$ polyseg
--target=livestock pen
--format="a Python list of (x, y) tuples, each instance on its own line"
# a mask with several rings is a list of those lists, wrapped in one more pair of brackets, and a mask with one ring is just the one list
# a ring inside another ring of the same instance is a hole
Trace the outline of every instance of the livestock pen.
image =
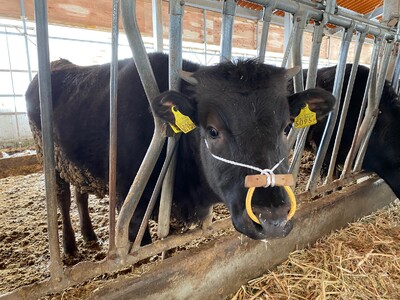
[[(156, 131), (151, 145), (116, 221), (113, 213), (115, 206), (115, 159), (110, 159), (109, 209), (100, 211), (104, 215), (109, 214), (109, 222), (101, 224), (103, 232), (108, 225), (108, 252), (97, 257), (98, 262), (82, 262), (66, 268), (60, 255), (54, 181), (54, 168), (51, 115), (51, 101), (48, 51), (46, 2), (35, 1), (36, 27), (38, 42), (39, 66), (45, 175), (46, 197), (49, 225), (42, 224), (43, 233), (49, 233), (49, 278), (21, 288), (1, 296), (2, 299), (23, 298), (36, 298), (51, 293), (56, 293), (95, 277), (121, 270), (133, 269), (134, 276), (144, 273), (139, 279), (128, 278), (96, 292), (92, 297), (110, 299), (138, 295), (142, 298), (162, 297), (169, 298), (192, 298), (223, 297), (233, 292), (244, 282), (261, 274), (284, 260), (290, 252), (313, 242), (319, 237), (391, 202), (395, 197), (382, 180), (368, 173), (360, 172), (368, 141), (377, 117), (376, 112), (386, 77), (390, 79), (396, 89), (399, 69), (397, 57), (390, 54), (398, 41), (398, 33), (389, 20), (384, 23), (374, 22), (358, 14), (338, 8), (335, 0), (324, 3), (307, 1), (262, 1), (237, 4), (251, 7), (251, 16), (258, 10), (257, 18), (262, 19), (262, 31), (259, 46), (258, 60), (264, 61), (269, 29), (271, 25), (272, 14), (278, 11), (294, 15), (293, 23), (282, 58), (281, 66), (303, 66), (302, 44), (306, 29), (312, 29), (312, 42), (305, 85), (301, 73), (294, 78), (294, 90), (298, 91), (315, 86), (323, 34), (328, 30), (342, 34), (333, 89), (333, 94), (340, 99), (351, 44), (356, 32), (356, 43), (346, 99), (350, 98), (354, 79), (366, 38), (373, 38), (373, 48), (370, 57), (370, 71), (365, 92), (364, 102), (365, 112), (361, 110), (355, 139), (339, 179), (335, 180), (336, 160), (345, 119), (345, 107), (340, 118), (338, 105), (329, 116), (327, 126), (305, 187), (297, 192), (297, 200), (301, 205), (294, 218), (294, 228), (286, 238), (268, 241), (267, 252), (264, 243), (251, 240), (245, 237), (238, 239), (238, 234), (231, 231), (231, 221), (227, 219), (216, 221), (209, 227), (191, 229), (183, 234), (169, 235), (169, 209), (160, 209), (165, 215), (159, 215), (157, 239), (153, 244), (141, 247), (139, 241), (135, 241), (133, 249), (128, 239), (128, 224), (166, 137), (164, 125), (155, 117)], [(144, 47), (135, 21), (135, 1), (113, 1), (113, 53), (111, 67), (111, 113), (110, 157), (115, 158), (115, 124), (112, 120), (116, 120), (115, 102), (117, 82), (116, 71), (117, 58), (119, 5), (121, 5), (125, 31), (137, 66), (149, 99), (156, 98), (157, 92)], [(170, 89), (178, 90), (178, 73), (182, 58), (182, 19), (185, 2), (170, 1), (169, 49), (170, 53)], [(223, 11), (220, 60), (231, 60), (232, 34), (237, 3), (233, 1), (218, 3), (207, 1), (200, 7)], [(295, 145), (289, 172), (297, 178), (308, 129), (297, 130), (293, 128), (287, 138), (290, 145)], [(183, 248), (194, 239), (207, 237), (222, 231), (229, 233), (208, 243), (196, 242), (195, 246), (151, 266), (143, 265), (143, 260), (172, 249)], [(166, 174), (160, 206), (171, 207), (173, 171), (172, 167), (168, 173), (165, 167), (161, 173)], [(325, 181), (320, 183), (319, 178), (331, 138), (335, 132), (336, 140)], [(168, 138), (169, 151), (168, 158), (174, 166), (172, 147), (179, 142), (179, 134)], [(34, 255), (25, 263), (29, 265), (36, 264)], [(314, 201), (307, 204), (307, 200), (323, 195)], [(338, 131), (333, 129), (338, 118)], [(160, 16), (154, 20), (160, 23)], [(390, 62), (395, 66), (390, 69)]]

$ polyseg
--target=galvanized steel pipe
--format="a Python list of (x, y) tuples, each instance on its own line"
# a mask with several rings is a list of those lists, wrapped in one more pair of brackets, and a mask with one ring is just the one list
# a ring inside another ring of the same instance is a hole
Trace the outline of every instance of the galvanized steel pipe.
[(47, 5), (47, 0), (35, 0), (34, 4), (38, 51), (38, 74), (41, 120), (43, 152), (43, 159), (45, 179), (46, 202), (48, 230), (50, 258), (50, 263), (49, 268), (52, 279), (60, 280), (63, 276), (63, 270), (60, 255), (58, 231), (57, 212), (57, 191), (55, 173), (54, 144), (53, 141), (53, 115), (52, 94), (50, 68), (49, 55)]
[(343, 132), (349, 106), (357, 73), (361, 52), (365, 39), (367, 33), (358, 33), (358, 40), (354, 60), (348, 82), (345, 98), (343, 104), (340, 118), (337, 131), (334, 145), (330, 162), (328, 172), (326, 179), (326, 182), (329, 182), (333, 180), (333, 175), (336, 165), (336, 161), (340, 146)]
[(272, 14), (274, 7), (274, 5), (269, 5), (271, 6), (264, 7), (263, 18), (263, 25), (262, 29), (261, 38), (258, 56), (258, 59), (262, 64), (265, 60), (265, 56), (267, 43), (269, 30), (270, 24), (272, 18)]
[(336, 97), (337, 101), (336, 105), (331, 113), (330, 111), (327, 121), (323, 135), (320, 143), (315, 161), (307, 187), (307, 191), (308, 190), (314, 191), (316, 186), (317, 181), (325, 158), (334, 129), (336, 121), (338, 115), (339, 105), (345, 72), (347, 58), (349, 47), (353, 34), (354, 27), (345, 30), (343, 37), (340, 52), (339, 61), (336, 70), (335, 79), (332, 94)]
[[(170, 0), (170, 26), (169, 49), (169, 89), (179, 91), (180, 89), (180, 79), (179, 72), (182, 67), (182, 19), (184, 11), (183, 2), (178, 0)], [(165, 238), (169, 232), (170, 218), (174, 186), (176, 165), (177, 161), (176, 154), (172, 155), (179, 142), (180, 134), (179, 134), (172, 137), (168, 138), (167, 153), (167, 157), (171, 155), (172, 158), (163, 183), (160, 203), (158, 223), (158, 236), (161, 238)]]
[(224, 0), (223, 5), (222, 29), (221, 38), (221, 48), (220, 61), (222, 62), (231, 60), (232, 46), (232, 40), (234, 20), (236, 8), (236, 0)]
[(118, 96), (117, 98), (118, 90), (118, 46), (119, 24), (119, 0), (113, 0), (112, 9), (112, 37), (110, 73), (110, 119), (109, 150), (109, 200), (109, 247), (108, 252), (111, 257), (115, 251), (115, 211), (117, 199), (116, 198), (116, 175), (117, 171), (116, 167), (117, 163), (117, 110)]
[[(143, 161), (130, 188), (129, 192), (122, 206), (116, 225), (116, 246), (118, 254), (123, 258), (129, 252), (128, 229), (129, 223), (132, 217), (156, 163), (163, 147), (165, 140), (164, 127), (159, 119), (153, 115), (155, 126), (155, 130), (150, 144)], [(136, 17), (136, 1), (130, 0), (121, 0), (121, 8), (125, 32), (128, 39), (136, 66), (149, 102), (159, 94), (159, 90), (153, 73), (151, 67), (137, 24)]]
[(346, 159), (341, 176), (341, 178), (350, 173), (356, 155), (359, 149), (361, 141), (365, 137), (366, 130), (362, 130), (361, 125), (363, 121), (365, 109), (367, 105), (368, 97), (369, 90), (373, 79), (373, 74), (375, 73), (377, 66), (377, 62), (382, 40), (381, 38), (375, 38), (374, 45), (371, 56), (371, 60), (372, 64), (371, 63), (370, 69), (367, 80), (364, 94), (359, 114), (355, 131), (353, 138), (351, 147), (347, 156)]

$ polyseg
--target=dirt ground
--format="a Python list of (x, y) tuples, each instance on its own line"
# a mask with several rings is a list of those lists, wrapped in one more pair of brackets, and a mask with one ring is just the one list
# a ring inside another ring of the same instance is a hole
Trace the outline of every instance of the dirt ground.
[[(0, 179), (0, 295), (13, 290), (21, 286), (40, 281), (49, 277), (47, 267), (49, 260), (45, 195), (43, 172), (10, 177)], [(79, 253), (77, 257), (63, 257), (63, 261), (66, 266), (70, 266), (82, 261), (99, 261), (106, 257), (108, 246), (108, 198), (100, 199), (90, 195), (89, 202), (89, 208), (93, 226), (98, 238), (98, 244), (85, 244), (79, 230), (79, 218), (74, 199), (72, 198), (71, 217), (76, 236)], [(92, 290), (99, 287), (106, 279), (112, 279), (122, 275), (139, 276), (148, 266), (143, 265), (136, 269), (130, 268), (117, 273), (98, 277), (82, 287), (69, 289), (61, 294), (46, 297), (43, 299), (65, 299), (66, 295), (75, 299), (85, 298)], [(224, 206), (218, 205), (214, 210), (215, 214), (214, 219), (226, 218), (229, 214)], [(177, 251), (183, 250), (206, 242), (209, 238), (204, 238), (180, 247), (169, 254), (173, 255)], [(60, 236), (60, 247), (62, 250), (61, 218), (58, 212), (58, 221)], [(160, 259), (160, 255), (150, 258), (149, 263), (157, 263)], [(154, 236), (156, 229), (152, 222), (151, 230)]]
[[(30, 175), (9, 177), (0, 180), (0, 294), (14, 289), (21, 286), (45, 279), (49, 276), (47, 269), (49, 258), (47, 235), (47, 223), (43, 173), (35, 173)], [(78, 246), (80, 250), (79, 256), (73, 259), (64, 257), (65, 265), (71, 265), (83, 260), (97, 261), (103, 259), (106, 255), (108, 232), (108, 198), (102, 199), (90, 196), (90, 210), (94, 228), (100, 242), (96, 245), (85, 245), (78, 229), (79, 225), (77, 209), (73, 202), (71, 212), (72, 221), (75, 229)], [(59, 217), (59, 229), (61, 229), (61, 221)]]

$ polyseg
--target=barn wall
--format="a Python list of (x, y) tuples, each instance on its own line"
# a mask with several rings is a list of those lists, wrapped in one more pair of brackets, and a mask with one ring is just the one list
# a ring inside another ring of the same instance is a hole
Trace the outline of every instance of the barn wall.
[[(8, 100), (3, 96), (10, 96), (14, 95), (19, 102), (23, 101), (23, 95), (28, 84), (27, 77), (27, 64), (25, 55), (21, 55), (19, 60), (12, 59), (14, 66), (0, 65), (0, 79), (4, 83), (0, 89), (0, 129), (0, 146), (31, 138), (27, 116), (22, 114), (11, 115), (10, 104), (14, 99)], [(50, 24), (106, 31), (110, 31), (112, 1), (108, 0), (87, 1), (83, 0), (48, 0), (48, 15)], [(254, 54), (262, 29), (261, 22), (257, 25), (257, 21), (236, 17), (234, 26), (233, 39), (233, 46), (240, 49), (249, 50), (248, 55)], [(204, 17), (203, 10), (186, 6), (183, 21), (183, 41), (204, 44)], [(283, 27), (275, 24), (271, 24), (269, 32), (267, 47), (267, 61), (271, 63), (280, 64), (280, 59), (284, 50)], [(320, 56), (322, 66), (334, 64), (339, 56), (341, 38), (336, 36), (323, 37)], [(137, 7), (138, 24), (144, 37), (152, 37), (152, 9), (151, 0), (137, 0)], [(208, 45), (219, 46), (221, 34), (221, 14), (207, 10), (206, 17), (206, 41)], [(22, 34), (14, 29), (8, 28), (14, 35), (9, 37), (7, 42), (5, 34), (0, 34), (0, 44), (10, 47), (9, 52), (11, 56), (16, 55), (25, 47)], [(21, 12), (20, 1), (0, 0), (0, 17), (21, 20)], [(95, 44), (76, 44), (86, 50), (80, 61), (73, 61), (78, 64), (88, 64), (86, 53), (93, 56), (104, 48), (98, 47), (94, 50), (90, 47)], [(305, 32), (303, 47), (303, 53), (306, 62), (310, 54), (312, 42), (312, 36), (311, 32)], [(34, 0), (24, 0), (27, 21), (34, 21)], [(168, 2), (163, 1), (163, 20), (164, 38), (168, 39)], [(373, 45), (365, 44), (360, 62), (368, 65)], [(30, 53), (32, 68), (36, 69), (36, 51), (31, 42)], [(27, 30), (33, 44), (35, 39), (33, 30)], [(349, 62), (351, 62), (354, 54), (354, 47), (350, 47)], [(7, 47), (0, 47), (1, 57), (7, 57), (7, 53), (3, 53)], [(26, 110), (19, 105), (17, 110), (20, 114)], [(19, 70), (9, 74), (8, 69)], [(59, 57), (65, 57), (64, 53), (58, 53)], [(8, 82), (12, 76), (14, 83)], [(66, 43), (64, 48), (68, 51), (68, 47)], [(57, 43), (64, 43), (60, 39)], [(303, 65), (307, 68), (307, 62)], [(14, 64), (18, 60), (18, 65)], [(24, 70), (25, 74), (20, 71)]]
[[(111, 20), (111, 9), (112, 1), (108, 0), (87, 1), (85, 0), (48, 0), (48, 15), (49, 23), (54, 24), (80, 27), (89, 29), (110, 30)], [(183, 21), (183, 40), (189, 42), (204, 43), (204, 35), (203, 31), (204, 21), (203, 10), (186, 6)], [(233, 36), (233, 46), (238, 48), (251, 49), (256, 49), (257, 33), (257, 25), (255, 21), (242, 18), (236, 16), (235, 20)], [(138, 24), (143, 36), (152, 37), (152, 17), (151, 0), (137, 0), (137, 16)], [(215, 12), (207, 11), (206, 18), (206, 25), (207, 43), (211, 45), (219, 45), (221, 33), (221, 15)], [(276, 25), (271, 25), (267, 47), (267, 51), (279, 53), (283, 53), (283, 27)], [(8, 18), (17, 19), (21, 19), (21, 10), (19, 1), (0, 0), (0, 16)], [(332, 36), (329, 44), (325, 36), (321, 50), (321, 58), (328, 59), (328, 49), (330, 43), (330, 58), (335, 61), (338, 58), (340, 49), (340, 38)], [(168, 38), (168, 2), (162, 2), (164, 38)], [(34, 0), (25, 0), (25, 8), (28, 21), (34, 21)], [(312, 38), (310, 33), (306, 33), (304, 44), (304, 55), (309, 56)], [(372, 45), (364, 45), (365, 50), (361, 59), (361, 63), (368, 64)], [(260, 34), (262, 26), (258, 26), (258, 34)], [(348, 57), (352, 57), (353, 52), (350, 52)]]

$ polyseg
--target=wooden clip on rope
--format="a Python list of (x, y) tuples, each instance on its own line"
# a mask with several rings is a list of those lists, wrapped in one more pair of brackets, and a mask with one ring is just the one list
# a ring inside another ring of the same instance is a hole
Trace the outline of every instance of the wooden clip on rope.
[[(245, 187), (249, 188), (246, 197), (246, 210), (250, 218), (257, 224), (261, 224), (257, 217), (253, 212), (251, 204), (254, 192), (256, 187), (266, 187), (269, 181), (268, 178), (269, 175), (260, 174), (262, 175), (250, 175), (246, 176), (245, 181)], [(290, 174), (275, 174), (275, 186), (283, 186), (283, 187), (288, 195), (290, 200), (290, 210), (287, 217), (287, 221), (291, 219), (295, 213), (296, 209), (296, 199), (294, 194), (290, 186), (294, 184), (293, 176)]]

